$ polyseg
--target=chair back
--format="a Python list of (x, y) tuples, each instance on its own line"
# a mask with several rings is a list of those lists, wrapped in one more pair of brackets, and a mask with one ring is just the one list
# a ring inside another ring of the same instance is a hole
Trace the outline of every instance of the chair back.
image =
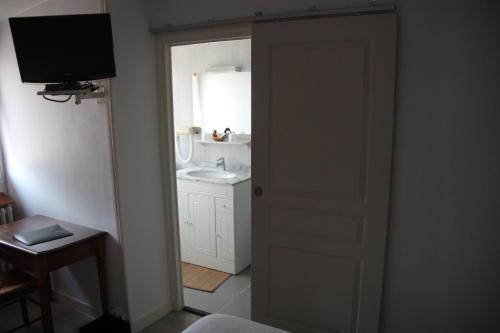
[[(2, 225), (14, 222), (14, 216), (13, 211), (15, 204), (15, 202), (3, 192), (0, 192), (0, 225)], [(4, 261), (0, 259), (0, 272), (6, 272), (14, 267), (11, 265)]]

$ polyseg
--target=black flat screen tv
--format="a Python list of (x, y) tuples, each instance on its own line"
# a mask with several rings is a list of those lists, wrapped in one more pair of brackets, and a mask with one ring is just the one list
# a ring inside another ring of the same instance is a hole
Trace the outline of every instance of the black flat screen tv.
[(93, 80), (116, 77), (110, 14), (85, 14), (80, 15), (45, 16), (35, 17), (17, 17), (9, 19), (17, 59), (22, 81), (26, 83), (62, 83)]

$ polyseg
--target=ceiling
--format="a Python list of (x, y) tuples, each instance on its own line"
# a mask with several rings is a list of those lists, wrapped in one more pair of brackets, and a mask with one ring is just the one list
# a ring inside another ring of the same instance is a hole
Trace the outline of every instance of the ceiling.
[(0, 22), (6, 20), (10, 17), (18, 15), (48, 0), (0, 0)]

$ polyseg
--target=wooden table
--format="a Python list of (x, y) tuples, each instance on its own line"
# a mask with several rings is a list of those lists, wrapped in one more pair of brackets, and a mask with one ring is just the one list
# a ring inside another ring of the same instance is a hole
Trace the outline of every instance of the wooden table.
[[(0, 257), (19, 267), (27, 269), (33, 272), (38, 282), (43, 328), (44, 333), (53, 332), (53, 326), (50, 302), (51, 297), (50, 272), (88, 257), (96, 256), (99, 281), (100, 293), (103, 315), (108, 313), (105, 260), (105, 241), (106, 233), (101, 231), (61, 221), (43, 216), (39, 215), (0, 226)], [(31, 246), (26, 245), (13, 239), (13, 235), (23, 231), (41, 228), (57, 224), (75, 235)]]

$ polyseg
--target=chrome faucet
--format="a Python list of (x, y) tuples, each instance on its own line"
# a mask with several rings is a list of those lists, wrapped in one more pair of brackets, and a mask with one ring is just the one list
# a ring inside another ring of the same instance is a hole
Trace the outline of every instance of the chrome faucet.
[(224, 171), (226, 170), (225, 161), (224, 157), (221, 157), (216, 160), (216, 168), (221, 167)]

